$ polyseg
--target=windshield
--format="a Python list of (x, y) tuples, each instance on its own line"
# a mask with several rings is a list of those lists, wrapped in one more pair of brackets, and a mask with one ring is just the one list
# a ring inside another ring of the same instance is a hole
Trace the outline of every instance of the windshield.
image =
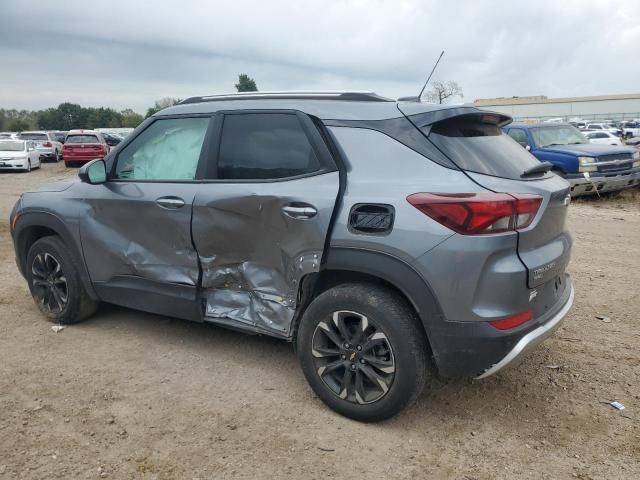
[(71, 135), (66, 138), (65, 144), (93, 144), (100, 143), (97, 137), (93, 135)]
[(0, 151), (10, 151), (14, 152), (19, 151), (24, 151), (25, 149), (25, 142), (19, 141), (0, 141)]
[(574, 127), (569, 125), (562, 125), (564, 126), (542, 127), (532, 128), (531, 130), (536, 144), (538, 148), (542, 148), (555, 145), (563, 145), (584, 144), (588, 143), (587, 139), (583, 136), (581, 132)]
[(48, 139), (47, 135), (46, 134), (38, 133), (22, 133), (19, 135), (20, 139), (27, 140), (47, 141)]

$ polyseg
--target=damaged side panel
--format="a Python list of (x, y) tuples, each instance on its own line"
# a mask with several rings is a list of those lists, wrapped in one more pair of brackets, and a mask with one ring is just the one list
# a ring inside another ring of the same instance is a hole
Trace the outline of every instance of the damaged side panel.
[[(202, 287), (206, 302), (206, 316), (212, 319), (222, 319), (228, 324), (234, 324), (285, 337), (290, 335), (291, 324), (297, 305), (298, 286), (303, 275), (319, 270), (327, 234), (339, 187), (338, 171), (315, 176), (278, 182), (250, 183), (210, 183), (201, 185), (196, 195), (193, 206), (192, 234), (202, 271)], [(309, 215), (296, 217), (287, 213), (288, 207), (299, 209), (307, 208)]]
[[(164, 283), (196, 286), (198, 278), (198, 259), (191, 241), (190, 225), (191, 219), (191, 204), (198, 184), (180, 184), (111, 182), (103, 185), (78, 185), (82, 188), (92, 188), (82, 203), (85, 210), (80, 217), (82, 243), (86, 263), (93, 283), (106, 283), (119, 276), (131, 276)], [(167, 196), (167, 192), (184, 200), (184, 206), (174, 210), (162, 209), (155, 200)]]

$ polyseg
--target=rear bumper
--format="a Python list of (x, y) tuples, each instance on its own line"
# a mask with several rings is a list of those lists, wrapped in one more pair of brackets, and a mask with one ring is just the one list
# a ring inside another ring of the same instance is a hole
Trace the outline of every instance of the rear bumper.
[(86, 156), (82, 157), (78, 156), (70, 156), (64, 155), (63, 159), (65, 163), (85, 163), (101, 157), (90, 156), (88, 157)]
[(625, 172), (616, 174), (591, 174), (588, 180), (581, 174), (575, 174), (569, 175), (565, 178), (570, 182), (571, 188), (570, 192), (572, 197), (617, 191), (635, 186), (640, 184), (640, 168), (636, 168)]
[(566, 316), (573, 304), (574, 296), (574, 291), (572, 285), (569, 285), (569, 298), (559, 311), (546, 322), (523, 336), (509, 352), (497, 363), (475, 378), (481, 379), (492, 375), (506, 367), (514, 363), (520, 358), (539, 344), (556, 330)]
[(556, 300), (545, 312), (534, 320), (516, 329), (505, 331), (497, 330), (486, 322), (454, 322), (446, 321), (438, 322), (439, 326), (433, 329), (430, 341), (440, 375), (444, 377), (471, 377), (482, 378), (491, 375), (513, 363), (541, 342), (559, 326), (573, 304), (573, 288), (571, 284), (570, 277), (566, 275), (565, 287)]

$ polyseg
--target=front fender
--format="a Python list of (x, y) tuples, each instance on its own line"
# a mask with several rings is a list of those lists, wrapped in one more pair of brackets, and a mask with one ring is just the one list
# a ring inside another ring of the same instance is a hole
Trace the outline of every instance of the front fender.
[(21, 274), (25, 276), (28, 248), (32, 242), (34, 234), (38, 238), (48, 235), (44, 232), (49, 231), (60, 237), (71, 253), (86, 291), (90, 298), (98, 300), (86, 268), (78, 234), (74, 235), (70, 228), (58, 217), (51, 212), (39, 211), (27, 211), (11, 214), (18, 216), (12, 234), (17, 264)]

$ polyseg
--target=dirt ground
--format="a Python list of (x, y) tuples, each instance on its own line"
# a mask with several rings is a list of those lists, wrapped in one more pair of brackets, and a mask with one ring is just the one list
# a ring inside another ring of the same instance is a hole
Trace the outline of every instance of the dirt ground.
[[(570, 207), (569, 224), (575, 243), (570, 269), (576, 289), (576, 304), (560, 330), (517, 366), (484, 381), (434, 381), (415, 405), (392, 420), (367, 426), (344, 418), (327, 409), (308, 388), (290, 344), (264, 337), (250, 337), (209, 325), (191, 323), (106, 305), (87, 322), (54, 333), (35, 306), (15, 265), (7, 218), (18, 194), (31, 186), (76, 174), (60, 165), (45, 164), (39, 172), (0, 174), (0, 473), (0, 478), (153, 478), (166, 479), (245, 478), (313, 478), (600, 479), (639, 479), (640, 469), (640, 195), (574, 202)], [(620, 400), (627, 408), (619, 412), (606, 403)]]

